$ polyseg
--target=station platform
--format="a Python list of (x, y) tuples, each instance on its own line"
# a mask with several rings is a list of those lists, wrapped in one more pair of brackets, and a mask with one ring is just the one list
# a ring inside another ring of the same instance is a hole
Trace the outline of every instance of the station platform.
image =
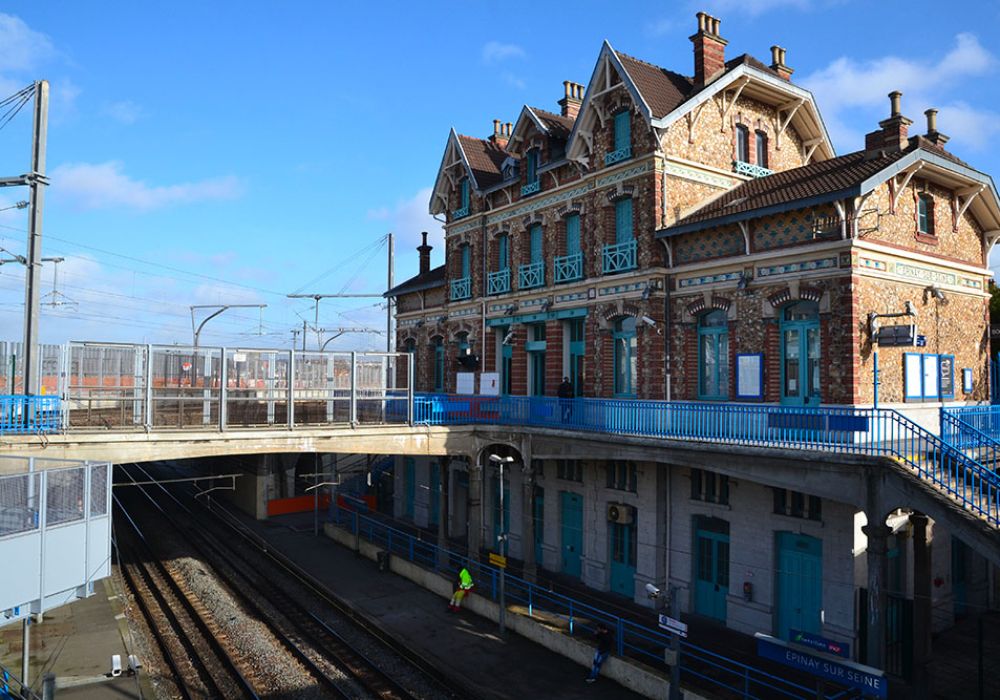
[[(124, 616), (122, 602), (112, 578), (97, 582), (94, 595), (46, 612), (42, 622), (32, 624), (30, 630), (30, 678), (32, 690), (40, 694), (44, 674), (53, 673), (56, 677), (56, 697), (77, 700), (98, 700), (111, 697), (126, 699), (154, 696), (140, 689), (141, 675), (110, 678), (111, 656), (119, 653), (126, 668), (130, 646), (128, 628)], [(22, 624), (18, 621), (0, 628), (0, 665), (18, 677), (21, 672)]]

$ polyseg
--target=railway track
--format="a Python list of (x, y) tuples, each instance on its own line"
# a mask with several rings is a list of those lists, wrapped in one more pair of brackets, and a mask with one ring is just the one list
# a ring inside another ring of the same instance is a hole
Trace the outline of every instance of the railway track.
[[(248, 539), (245, 532), (239, 531), (239, 537), (221, 537), (214, 534), (221, 524), (234, 534), (233, 523), (222, 520), (199, 504), (190, 507), (163, 485), (157, 486), (168, 498), (156, 500), (144, 487), (138, 487), (158, 512), (203, 559), (254, 617), (265, 623), (286, 650), (326, 689), (335, 696), (356, 695), (350, 691), (352, 685), (362, 689), (363, 695), (388, 700), (468, 696), (468, 689), (456, 688), (453, 681), (398, 642), (375, 630), (330, 593), (260, 548), (259, 543)], [(376, 639), (378, 662), (313, 612), (318, 595), (324, 609), (331, 607), (352, 625)], [(415, 674), (424, 680), (404, 685), (393, 678), (405, 666), (402, 676), (412, 678)], [(342, 674), (351, 677), (346, 687)], [(303, 598), (311, 599), (311, 605), (303, 602)]]

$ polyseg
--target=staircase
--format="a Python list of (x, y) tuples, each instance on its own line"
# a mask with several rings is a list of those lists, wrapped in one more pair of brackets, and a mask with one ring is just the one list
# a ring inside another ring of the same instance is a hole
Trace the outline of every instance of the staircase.
[(0, 665), (0, 700), (40, 700), (40, 697), (29, 688), (25, 686), (4, 667)]

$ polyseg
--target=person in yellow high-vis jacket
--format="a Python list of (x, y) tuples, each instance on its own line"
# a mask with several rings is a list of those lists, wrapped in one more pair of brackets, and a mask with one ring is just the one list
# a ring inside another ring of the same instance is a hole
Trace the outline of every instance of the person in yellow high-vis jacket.
[(473, 579), (467, 568), (464, 567), (460, 570), (458, 579), (457, 586), (449, 604), (448, 610), (451, 612), (458, 612), (460, 608), (463, 599), (474, 587)]

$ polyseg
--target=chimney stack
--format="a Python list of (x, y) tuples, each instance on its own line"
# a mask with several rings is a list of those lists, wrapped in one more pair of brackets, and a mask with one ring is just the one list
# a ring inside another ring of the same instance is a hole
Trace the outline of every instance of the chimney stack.
[(935, 145), (943, 148), (944, 144), (949, 140), (949, 137), (943, 134), (938, 131), (936, 122), (938, 110), (933, 108), (929, 108), (925, 112), (927, 120), (927, 131), (925, 138)]
[(428, 232), (422, 232), (422, 245), (417, 248), (419, 255), (419, 274), (424, 274), (430, 272), (430, 255), (432, 248), (427, 242)]
[(574, 119), (577, 117), (582, 102), (584, 91), (584, 86), (580, 84), (569, 81), (564, 81), (565, 96), (557, 102), (561, 108), (561, 116), (568, 117)]
[(504, 124), (498, 119), (493, 119), (493, 125), (494, 131), (489, 140), (501, 149), (505, 148), (510, 138), (510, 123)]
[(879, 122), (880, 130), (872, 132), (866, 135), (865, 147), (866, 151), (881, 151), (892, 152), (904, 149), (908, 146), (908, 128), (912, 121), (901, 114), (900, 101), (902, 93), (898, 91), (894, 91), (889, 94), (891, 113), (889, 118)]
[(725, 47), (728, 42), (719, 35), (720, 20), (711, 16), (704, 12), (698, 12), (696, 16), (698, 20), (698, 32), (690, 37), (694, 45), (695, 70), (694, 78), (695, 88), (702, 88), (718, 76), (725, 68)]
[(789, 81), (794, 70), (788, 67), (785, 62), (786, 48), (775, 45), (771, 47), (772, 63), (770, 67), (784, 80)]

